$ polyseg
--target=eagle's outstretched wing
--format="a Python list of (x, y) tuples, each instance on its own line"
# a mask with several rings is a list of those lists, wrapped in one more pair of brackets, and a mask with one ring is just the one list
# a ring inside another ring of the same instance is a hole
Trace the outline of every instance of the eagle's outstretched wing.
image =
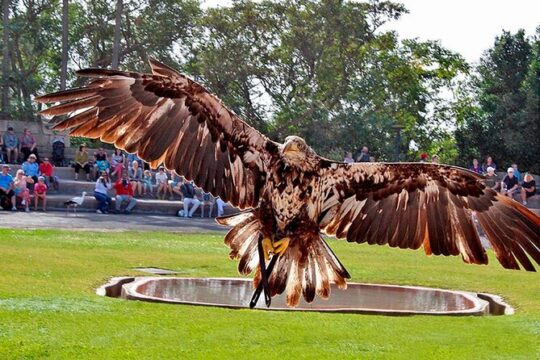
[(275, 144), (239, 118), (201, 85), (159, 62), (150, 59), (153, 75), (100, 69), (87, 69), (79, 71), (78, 75), (94, 78), (87, 86), (42, 96), (35, 100), (45, 103), (62, 102), (41, 112), (45, 116), (70, 114), (54, 125), (55, 130), (70, 130), (70, 135), (98, 138), (130, 153), (135, 153), (154, 167), (161, 163), (189, 179), (205, 190), (240, 208), (252, 207), (257, 205), (265, 175), (264, 157), (275, 148)]
[(461, 255), (466, 263), (487, 264), (488, 258), (479, 238), (474, 221), (476, 217), (499, 261), (505, 268), (519, 269), (519, 262), (526, 270), (535, 271), (531, 258), (540, 265), (540, 218), (519, 203), (484, 186), (481, 176), (464, 169), (443, 165), (412, 163), (368, 163), (346, 164), (322, 161), (322, 190), (324, 198), (319, 222), (321, 230), (327, 234), (346, 239), (350, 242), (376, 244), (404, 248), (417, 249), (422, 246), (427, 254), (444, 255)]

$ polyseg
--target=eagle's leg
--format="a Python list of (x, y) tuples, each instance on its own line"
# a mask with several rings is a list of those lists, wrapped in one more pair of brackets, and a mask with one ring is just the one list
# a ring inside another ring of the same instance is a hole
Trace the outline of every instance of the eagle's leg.
[[(270, 238), (259, 239), (258, 248), (261, 273), (261, 280), (250, 301), (250, 308), (254, 308), (259, 298), (262, 291), (264, 290), (265, 296), (265, 302), (268, 308), (271, 303), (271, 296), (268, 287), (268, 280), (279, 257), (283, 255), (289, 246), (290, 240), (289, 236), (272, 243)], [(268, 260), (269, 253), (273, 255), (271, 261), (266, 269), (264, 260)]]
[(261, 275), (261, 280), (263, 287), (266, 306), (269, 307), (271, 302), (271, 298), (269, 289), (268, 284), (268, 277), (266, 271), (266, 260), (268, 256), (265, 252), (264, 248), (263, 243), (266, 240), (259, 238), (258, 245), (259, 260)]
[[(259, 283), (257, 288), (253, 294), (252, 298), (250, 302), (250, 308), (254, 308), (255, 307), (257, 303), (261, 293), (263, 290), (263, 281), (259, 282)], [(279, 257), (277, 256), (272, 256), (272, 258), (268, 266), (265, 270), (260, 270), (265, 273), (267, 279), (269, 278), (277, 261)], [(263, 276), (262, 272), (260, 276)], [(267, 302), (267, 306), (269, 307), (269, 305)]]
[[(270, 292), (268, 288), (268, 278), (271, 273), (267, 273), (265, 259), (268, 259), (268, 250), (264, 248), (271, 247), (271, 239), (259, 237), (258, 241), (258, 247), (259, 263), (261, 275), (261, 281), (258, 287), (255, 291), (252, 297), (250, 304), (250, 308), (253, 308), (256, 304), (260, 295), (260, 291), (264, 289), (265, 302), (268, 308), (271, 303), (271, 299)], [(270, 240), (270, 244), (268, 243)]]
[(284, 254), (288, 247), (290, 242), (290, 238), (289, 237), (285, 237), (273, 243), (273, 253), (278, 254), (276, 255), (281, 256)]
[(272, 241), (269, 237), (265, 237), (262, 241), (262, 248), (264, 256), (264, 258), (267, 262), (269, 259), (269, 255), (270, 253), (274, 253), (274, 244), (273, 246)]

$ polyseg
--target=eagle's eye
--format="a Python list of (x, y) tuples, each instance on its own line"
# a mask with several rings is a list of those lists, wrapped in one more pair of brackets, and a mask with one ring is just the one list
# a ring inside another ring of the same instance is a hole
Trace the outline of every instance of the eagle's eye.
[(303, 144), (295, 139), (291, 139), (284, 144), (283, 150), (283, 154), (292, 154), (297, 153), (304, 150), (303, 145), (302, 147)]

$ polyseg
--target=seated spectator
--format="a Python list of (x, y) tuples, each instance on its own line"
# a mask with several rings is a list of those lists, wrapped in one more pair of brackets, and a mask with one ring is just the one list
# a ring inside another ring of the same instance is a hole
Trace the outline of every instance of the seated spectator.
[(104, 160), (104, 161), (99, 160), (95, 162), (94, 166), (96, 173), (100, 173), (107, 172), (109, 175), (110, 171), (110, 164), (108, 160)]
[(17, 163), (18, 157), (19, 151), (18, 153), (19, 140), (17, 136), (14, 132), (12, 127), (8, 127), (7, 132), (3, 136), (3, 144), (4, 144), (7, 156), (7, 163), (14, 164), (12, 163)]
[(65, 141), (64, 137), (59, 135), (55, 135), (52, 139), (51, 143), (52, 147), (52, 151), (51, 155), (52, 159), (52, 164), (56, 166), (65, 166)]
[(4, 145), (3, 136), (0, 131), (0, 163), (4, 163), (4, 155), (3, 157), (4, 151)]
[(345, 152), (345, 156), (344, 157), (343, 162), (348, 163), (353, 163), (354, 161), (352, 154), (352, 152)]
[(41, 198), (42, 202), (42, 208), (44, 212), (46, 212), (47, 196), (46, 198), (48, 188), (45, 182), (45, 178), (44, 176), (40, 176), (38, 177), (38, 181), (34, 186), (34, 211), (37, 211), (39, 199), (40, 200)]
[(473, 163), (471, 167), (468, 169), (478, 174), (482, 174), (482, 169), (479, 164), (477, 158), (473, 159)]
[(428, 154), (424, 152), (423, 151), (420, 155), (420, 162), (423, 163), (427, 162), (428, 158)]
[[(200, 201), (196, 196), (196, 192), (194, 187), (192, 181), (185, 181), (181, 188), (182, 193), (183, 197), (184, 217), (192, 217), (194, 213), (200, 205)], [(190, 204), (192, 206), (190, 211), (189, 208)]]
[(215, 202), (217, 209), (217, 217), (219, 217), (223, 216), (224, 212), (224, 210), (225, 202), (219, 197), (218, 196), (215, 200)]
[(98, 203), (98, 207), (96, 212), (100, 214), (107, 214), (109, 210), (109, 207), (112, 201), (111, 197), (108, 194), (108, 190), (112, 189), (112, 185), (107, 172), (103, 171), (101, 175), (97, 180), (95, 186), (94, 196)]
[(117, 180), (121, 178), (124, 170), (125, 157), (120, 149), (115, 149), (113, 154), (111, 158), (112, 172), (111, 177), (116, 177)]
[(23, 159), (27, 159), (30, 155), (30, 154), (34, 154), (36, 156), (36, 160), (39, 160), (37, 148), (37, 143), (35, 137), (32, 135), (30, 130), (26, 129), (25, 128), (23, 134), (21, 137), (19, 142), (20, 144), (20, 148), (21, 152), (23, 155)]
[(500, 181), (498, 176), (495, 172), (495, 168), (489, 167), (485, 170), (487, 170), (487, 174), (485, 175), (485, 179), (484, 181), (487, 188), (490, 188), (496, 191), (499, 191), (501, 187), (500, 185)]
[(363, 146), (361, 150), (356, 156), (356, 161), (359, 162), (370, 162), (370, 159), (369, 150), (367, 146)]
[(130, 181), (134, 191), (134, 194), (141, 195), (143, 194), (143, 172), (141, 167), (139, 167), (139, 163), (137, 161), (133, 161), (131, 168), (128, 171), (129, 181)]
[(156, 186), (156, 196), (159, 200), (160, 198), (160, 193), (162, 193), (163, 199), (164, 200), (166, 195), (169, 190), (168, 177), (163, 166), (160, 166), (155, 176)]
[(23, 169), (19, 169), (16, 174), (14, 181), (14, 190), (16, 197), (21, 199), (21, 205), (25, 206), (25, 211), (28, 212), (30, 211), (29, 207), (30, 199), (30, 192), (28, 188), (30, 184), (33, 184), (34, 182), (32, 178), (28, 176), (25, 176)]
[(183, 184), (183, 179), (181, 176), (177, 175), (175, 171), (171, 170), (169, 172), (171, 180), (168, 181), (169, 185), (169, 190), (171, 194), (171, 200), (174, 200), (174, 194), (178, 195), (181, 200), (182, 198), (181, 187)]
[(530, 197), (534, 196), (536, 193), (536, 186), (534, 178), (530, 174), (526, 173), (524, 177), (524, 180), (522, 184), (521, 191), (521, 197), (523, 205), (527, 205), (527, 199)]
[(12, 211), (16, 211), (16, 199), (14, 189), (14, 181), (12, 176), (9, 172), (10, 168), (7, 164), (2, 165), (2, 170), (0, 174), (0, 204), (5, 210), (9, 210), (10, 207)]
[(149, 194), (151, 197), (153, 193), (152, 176), (152, 172), (149, 170), (145, 170), (143, 173), (143, 195)]
[(45, 180), (45, 184), (46, 184), (48, 188), (52, 183), (56, 188), (57, 186), (53, 184), (55, 184), (54, 173), (54, 168), (47, 157), (45, 157), (42, 162), (39, 166), (39, 173), (43, 176)]
[(103, 148), (99, 148), (97, 152), (94, 153), (94, 167), (96, 171), (96, 173), (101, 173), (105, 172), (110, 173), (110, 163), (108, 159), (108, 156), (106, 152)]
[(78, 151), (76, 152), (73, 167), (75, 171), (75, 180), (78, 180), (79, 172), (83, 168), (86, 173), (86, 180), (90, 182), (90, 174), (91, 166), (89, 162), (89, 156), (85, 145), (80, 145)]
[(123, 171), (122, 177), (115, 182), (114, 186), (116, 193), (116, 201), (115, 205), (117, 213), (121, 211), (121, 207), (123, 202), (127, 202), (127, 205), (124, 211), (125, 214), (131, 214), (132, 209), (136, 206), (137, 201), (134, 197), (134, 191), (132, 185), (129, 181), (127, 173)]
[(213, 197), (211, 193), (205, 192), (203, 192), (201, 196), (202, 200), (201, 205), (201, 218), (204, 218), (205, 208), (205, 207), (209, 207), (208, 218), (212, 217), (212, 214), (215, 202), (215, 198)]
[(431, 163), (438, 164), (440, 164), (440, 159), (438, 155), (433, 155), (431, 159)]
[(483, 164), (482, 169), (484, 174), (488, 173), (487, 172), (488, 167), (492, 167), (494, 170), (495, 171), (497, 170), (497, 166), (493, 161), (492, 157), (488, 155), (486, 158), (486, 162)]
[(502, 188), (501, 193), (506, 196), (513, 198), (514, 193), (517, 192), (519, 185), (517, 178), (514, 175), (514, 170), (511, 166), (507, 171), (507, 175), (503, 178), (502, 184)]
[(25, 175), (32, 178), (33, 182), (33, 183), (37, 183), (38, 178), (39, 174), (39, 165), (36, 161), (37, 159), (35, 154), (30, 154), (27, 160), (27, 161), (22, 164), (22, 169)]
[(128, 153), (126, 157), (128, 168), (131, 168), (133, 161), (137, 161), (139, 165), (139, 166), (142, 170), (144, 167), (144, 162), (134, 153), (130, 153), (129, 155)]
[(174, 170), (168, 170), (169, 178), (168, 183), (172, 186), (176, 186), (177, 183), (180, 182), (181, 178), (179, 175), (178, 176)]
[(518, 165), (516, 163), (512, 163), (511, 167), (514, 169), (514, 175), (517, 179), (518, 183), (521, 183), (522, 181), (521, 174), (519, 170), (518, 169)]

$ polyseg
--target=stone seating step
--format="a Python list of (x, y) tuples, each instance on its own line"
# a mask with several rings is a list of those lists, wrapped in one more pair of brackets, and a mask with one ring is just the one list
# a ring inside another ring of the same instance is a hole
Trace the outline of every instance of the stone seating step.
[[(95, 186), (95, 181), (91, 181), (81, 180), (81, 178), (77, 180), (63, 178), (59, 178), (59, 187), (58, 191), (54, 191), (51, 189), (50, 193), (59, 194), (65, 194), (73, 196), (76, 195), (80, 195), (84, 190), (89, 194), (93, 194)], [(83, 176), (82, 179), (85, 179)]]
[(84, 190), (89, 194), (93, 194), (95, 186), (95, 181), (75, 180), (71, 180), (59, 178), (59, 189), (57, 193), (59, 194), (80, 195)]
[[(60, 178), (61, 179), (73, 180), (74, 178), (75, 173), (73, 168), (71, 167), (55, 167), (54, 174), (56, 176)], [(17, 165), (11, 165), (10, 163), (10, 173), (15, 176), (16, 171), (21, 168), (21, 165), (15, 164)], [(82, 169), (79, 174), (79, 179), (85, 179), (86, 175), (84, 171)]]
[[(78, 180), (64, 179), (59, 179), (59, 190), (53, 193), (60, 194), (80, 195), (84, 190), (89, 194), (93, 194), (95, 186), (95, 181)], [(176, 194), (173, 199), (180, 200), (180, 199)], [(114, 189), (110, 191), (114, 194)], [(154, 195), (155, 195), (155, 185), (154, 187)], [(151, 197), (155, 197), (155, 196), (148, 196)], [(166, 199), (169, 200), (168, 196)]]
[[(149, 199), (141, 199), (137, 198), (137, 204), (133, 210), (133, 214), (162, 215), (177, 215), (179, 209), (183, 209), (183, 203), (180, 201), (173, 201)], [(66, 195), (52, 194), (47, 196), (47, 206), (48, 210), (67, 211), (64, 203), (72, 198), (72, 195)], [(77, 207), (76, 212), (94, 212), (97, 208), (97, 202), (92, 194), (87, 194), (82, 205)], [(225, 215), (230, 215), (239, 211), (227, 204), (224, 208)], [(199, 207), (193, 217), (200, 217), (201, 211), (201, 207)], [(115, 200), (113, 196), (111, 210), (115, 209)], [(214, 205), (213, 214), (215, 217), (217, 209)], [(208, 207), (205, 210), (205, 216), (208, 217)], [(121, 209), (124, 209), (126, 204), (124, 203)], [(38, 208), (41, 209), (41, 203)]]

